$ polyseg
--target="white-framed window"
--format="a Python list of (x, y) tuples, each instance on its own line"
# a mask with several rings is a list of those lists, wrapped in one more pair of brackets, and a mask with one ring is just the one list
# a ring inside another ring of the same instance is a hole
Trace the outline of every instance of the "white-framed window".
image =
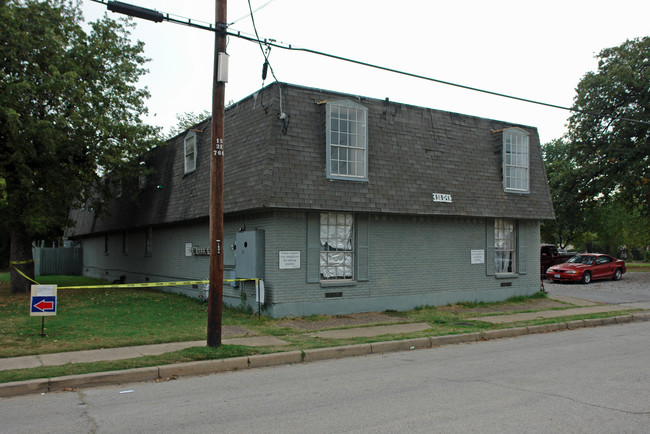
[(516, 273), (517, 242), (516, 221), (509, 219), (495, 219), (495, 272), (498, 274), (509, 274)]
[(367, 115), (368, 111), (365, 106), (349, 100), (327, 102), (326, 112), (327, 164), (327, 177), (333, 179), (368, 181), (368, 130)]
[(353, 233), (353, 214), (349, 213), (341, 213), (328, 212), (320, 214), (320, 242), (321, 246), (320, 259), (320, 274), (321, 280), (345, 279), (349, 280), (353, 279), (354, 250)]
[(529, 136), (525, 131), (518, 128), (511, 128), (503, 131), (503, 175), (504, 191), (509, 192), (525, 193), (529, 192)]
[(184, 173), (186, 174), (195, 171), (196, 169), (197, 154), (196, 149), (196, 132), (191, 131), (185, 136), (184, 143)]

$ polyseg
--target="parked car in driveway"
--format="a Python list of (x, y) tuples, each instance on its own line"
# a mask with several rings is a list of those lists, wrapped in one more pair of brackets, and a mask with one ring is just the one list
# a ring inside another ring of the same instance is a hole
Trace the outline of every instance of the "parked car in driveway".
[(587, 253), (574, 256), (565, 262), (551, 267), (546, 272), (546, 277), (556, 282), (565, 281), (579, 281), (585, 284), (597, 279), (607, 279), (620, 280), (622, 276), (626, 271), (625, 262), (608, 255)]
[(540, 247), (540, 254), (541, 276), (543, 277), (548, 268), (555, 265), (565, 262), (576, 254), (575, 252), (571, 253), (563, 252), (559, 251), (557, 247), (553, 244), (542, 244)]

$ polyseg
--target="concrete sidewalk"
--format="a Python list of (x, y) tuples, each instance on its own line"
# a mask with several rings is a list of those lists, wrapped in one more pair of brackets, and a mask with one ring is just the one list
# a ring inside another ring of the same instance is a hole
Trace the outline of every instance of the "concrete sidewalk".
[[(0, 397), (65, 390), (73, 388), (143, 381), (159, 381), (186, 375), (197, 375), (261, 367), (291, 364), (396, 351), (404, 351), (452, 344), (469, 343), (484, 340), (515, 337), (530, 334), (638, 321), (650, 321), (650, 311), (615, 317), (561, 322), (544, 325), (512, 328), (454, 335), (426, 337), (399, 340), (400, 334), (427, 330), (430, 326), (426, 323), (413, 323), (323, 331), (313, 334), (324, 339), (336, 339), (385, 335), (393, 335), (396, 340), (345, 346), (292, 351), (227, 359), (213, 360), (95, 373), (0, 384)], [(0, 370), (34, 368), (42, 366), (54, 366), (66, 364), (116, 360), (162, 354), (187, 348), (206, 345), (204, 340), (197, 341), (49, 354), (0, 359)], [(573, 305), (584, 302), (585, 306), (569, 309), (480, 317), (472, 320), (496, 323), (510, 323), (534, 319), (634, 309), (630, 304), (624, 306), (595, 304), (585, 300), (567, 299)], [(255, 346), (279, 346), (286, 345), (285, 341), (272, 336), (254, 336), (222, 340), (224, 344)]]
[[(205, 340), (197, 341), (158, 344), (80, 351), (25, 356), (9, 358), (0, 358), (0, 370), (22, 369), (35, 368), (45, 366), (58, 366), (73, 363), (86, 363), (102, 361), (112, 361), (154, 355), (158, 355), (193, 347), (206, 346)], [(552, 298), (582, 307), (560, 310), (553, 310), (503, 315), (488, 316), (469, 318), (463, 321), (481, 321), (496, 324), (503, 324), (530, 320), (633, 309), (632, 305), (604, 305), (572, 297), (550, 296)], [(383, 335), (393, 335), (397, 337), (401, 334), (427, 330), (430, 326), (426, 323), (403, 323), (399, 324), (330, 330), (311, 333), (312, 336), (328, 339), (342, 339), (360, 337), (373, 337)], [(224, 339), (223, 343), (227, 345), (260, 346), (284, 346), (286, 342), (276, 337), (270, 336), (253, 336), (238, 338)]]
[[(206, 340), (197, 341), (181, 342), (102, 349), (25, 356), (10, 358), (0, 358), (0, 371), (4, 370), (33, 368), (45, 366), (58, 366), (73, 363), (83, 363), (120, 360), (145, 356), (158, 355), (181, 350), (187, 348), (205, 346)], [(231, 345), (256, 346), (279, 346), (286, 345), (286, 342), (272, 336), (254, 336), (242, 338), (224, 339), (222, 344)]]
[(594, 305), (583, 307), (559, 310), (554, 310), (522, 313), (506, 315), (502, 315), (478, 317), (465, 319), (465, 321), (481, 321), (496, 324), (514, 323), (518, 322), (531, 320), (553, 318), (597, 313), (629, 310), (636, 309), (632, 306), (614, 305)]

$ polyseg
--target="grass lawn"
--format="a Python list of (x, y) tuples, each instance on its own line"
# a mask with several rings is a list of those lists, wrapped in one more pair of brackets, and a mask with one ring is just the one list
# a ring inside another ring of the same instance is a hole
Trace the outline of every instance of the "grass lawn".
[(628, 273), (629, 271), (634, 272), (650, 272), (650, 263), (640, 262), (626, 262), (626, 266)]
[[(41, 337), (41, 317), (30, 317), (29, 312), (30, 294), (11, 294), (7, 273), (0, 273), (0, 358), (37, 354), (183, 341), (205, 340), (207, 333), (207, 306), (198, 300), (150, 289), (100, 289), (59, 289), (57, 296), (57, 316), (45, 317), (45, 337)], [(4, 382), (156, 365), (266, 353), (391, 340), (396, 337), (386, 335), (377, 337), (330, 340), (314, 337), (310, 332), (330, 328), (345, 328), (347, 316), (333, 317), (321, 315), (289, 319), (275, 319), (246, 313), (225, 306), (222, 321), (223, 326), (240, 326), (245, 333), (276, 336), (288, 343), (281, 347), (251, 347), (222, 345), (218, 348), (198, 347), (161, 355), (112, 362), (90, 363), (8, 371), (0, 371), (0, 383)], [(545, 294), (539, 293), (531, 297), (518, 297), (499, 303), (462, 303), (452, 306), (432, 307), (426, 306), (404, 312), (383, 312), (389, 317), (400, 322), (427, 322), (431, 328), (421, 332), (399, 335), (399, 339), (473, 332), (505, 327), (478, 321), (466, 321), (467, 318), (499, 313), (503, 314), (525, 311), (570, 308), (574, 305), (550, 306)], [(42, 284), (56, 284), (60, 287), (104, 284), (108, 282), (77, 276), (40, 276), (37, 280)], [(313, 325), (307, 330), (286, 325), (296, 320)], [(380, 325), (376, 322), (368, 325)]]
[[(195, 299), (148, 289), (59, 289), (57, 295), (57, 315), (45, 317), (45, 337), (40, 336), (42, 317), (29, 316), (30, 294), (11, 294), (7, 279), (1, 278), (0, 286), (0, 357), (10, 357), (22, 355), (161, 343), (198, 340), (205, 339), (207, 332), (207, 306)], [(105, 281), (78, 276), (39, 276), (38, 281), (42, 284), (55, 284), (59, 286), (106, 285)], [(235, 325), (245, 322), (254, 325), (265, 323), (263, 319), (228, 310), (223, 319), (223, 325)]]

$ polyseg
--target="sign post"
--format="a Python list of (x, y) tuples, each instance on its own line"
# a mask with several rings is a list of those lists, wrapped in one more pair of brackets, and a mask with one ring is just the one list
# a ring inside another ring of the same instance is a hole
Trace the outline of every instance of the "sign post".
[(41, 337), (45, 337), (44, 328), (44, 322), (45, 316), (52, 316), (56, 315), (57, 305), (57, 285), (32, 285), (31, 288), (30, 316), (41, 316), (42, 320)]

